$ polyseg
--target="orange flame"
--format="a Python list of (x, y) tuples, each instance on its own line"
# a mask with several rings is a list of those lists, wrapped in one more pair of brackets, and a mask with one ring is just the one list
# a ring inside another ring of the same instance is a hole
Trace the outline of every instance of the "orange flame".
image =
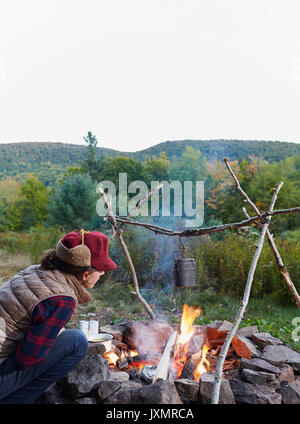
[(177, 378), (179, 378), (182, 372), (185, 363), (187, 359), (187, 353), (189, 345), (190, 340), (193, 335), (194, 331), (193, 324), (194, 320), (199, 316), (201, 312), (201, 308), (197, 306), (196, 310), (192, 305), (191, 307), (185, 304), (184, 303), (183, 309), (180, 326), (179, 334), (176, 342), (175, 351), (173, 362), (174, 367), (177, 371)]
[[(184, 304), (181, 318), (180, 327), (177, 338), (173, 360), (173, 368), (177, 374), (176, 378), (180, 377), (185, 364), (188, 358), (187, 351), (188, 353), (189, 344), (194, 333), (193, 321), (201, 314), (201, 307), (195, 307)], [(198, 364), (194, 372), (194, 380), (199, 381), (201, 375), (209, 371), (210, 369), (210, 364), (206, 357), (209, 348), (210, 347), (204, 344), (202, 348), (200, 359)], [(104, 356), (108, 361), (110, 365), (117, 366), (117, 362), (120, 358), (129, 357), (133, 358), (139, 355), (138, 351), (132, 350), (128, 352), (122, 351), (121, 356), (119, 356), (113, 352), (107, 352)], [(146, 365), (156, 365), (159, 360), (148, 361), (147, 360), (138, 362), (134, 361), (128, 367), (134, 367), (141, 369)]]
[(120, 358), (128, 357), (132, 357), (138, 356), (138, 352), (134, 350), (130, 350), (130, 352), (128, 353), (123, 351), (121, 352), (121, 356), (118, 356), (116, 353), (112, 352), (106, 352), (104, 356), (108, 361), (109, 363), (109, 365), (114, 365), (116, 368), (117, 362)]
[(208, 360), (206, 358), (207, 353), (210, 347), (204, 344), (202, 348), (202, 354), (201, 359), (198, 364), (194, 374), (194, 379), (195, 381), (199, 381), (201, 375), (208, 372), (210, 369), (210, 364)]
[(189, 342), (194, 332), (193, 325), (192, 325), (194, 321), (201, 313), (201, 309), (200, 307), (194, 308), (193, 306), (189, 307), (188, 305), (184, 304), (180, 326), (180, 330), (178, 339), (177, 344), (179, 343), (183, 345)]
[(109, 365), (113, 364), (115, 367), (119, 358), (119, 356), (113, 352), (109, 352), (104, 355), (104, 356), (108, 361)]

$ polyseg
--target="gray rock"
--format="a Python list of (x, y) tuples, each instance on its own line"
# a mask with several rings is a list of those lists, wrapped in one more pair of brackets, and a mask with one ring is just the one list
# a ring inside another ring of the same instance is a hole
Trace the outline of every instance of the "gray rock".
[(113, 395), (104, 401), (105, 404), (183, 404), (177, 391), (174, 381), (166, 380), (153, 384), (134, 389), (128, 388), (123, 388)]
[[(207, 373), (200, 376), (199, 388), (200, 400), (203, 404), (209, 404), (211, 399), (213, 388), (215, 373)], [(235, 404), (235, 399), (228, 380), (222, 378), (221, 383), (219, 398), (219, 404)]]
[(110, 380), (121, 382), (124, 382), (129, 381), (129, 374), (127, 372), (123, 371), (111, 371), (109, 379)]
[(245, 327), (238, 329), (237, 334), (245, 337), (252, 338), (253, 334), (258, 333), (259, 330), (258, 330), (257, 326), (248, 326), (250, 327)]
[(264, 348), (261, 358), (275, 365), (279, 365), (285, 363), (289, 364), (295, 372), (300, 372), (300, 354), (289, 347), (285, 345), (269, 345)]
[(281, 373), (280, 367), (276, 367), (268, 362), (260, 358), (254, 358), (250, 360), (245, 358), (242, 358), (240, 362), (240, 366), (239, 367), (240, 371), (244, 369), (248, 369), (256, 371), (260, 371), (272, 373), (279, 376)]
[(279, 393), (281, 394), (283, 403), (286, 404), (300, 404), (300, 381), (296, 380), (295, 382), (290, 382), (286, 384), (282, 385), (282, 387)]
[(188, 403), (195, 402), (199, 401), (199, 385), (200, 384), (195, 381), (187, 379), (180, 379), (174, 381), (177, 391), (183, 403)]
[(253, 340), (259, 347), (263, 348), (269, 345), (276, 345), (283, 344), (280, 340), (272, 336), (271, 334), (267, 333), (260, 333), (258, 332), (252, 336)]
[(57, 384), (53, 383), (50, 387), (48, 387), (45, 391), (39, 398), (36, 402), (38, 404), (69, 404), (73, 403), (71, 398), (66, 392), (63, 387), (64, 386), (61, 387)]
[(230, 380), (230, 384), (236, 403), (241, 404), (282, 404), (282, 399), (280, 394), (276, 392), (274, 388), (271, 388), (265, 385), (260, 385), (247, 383), (243, 381), (236, 379)]
[(97, 392), (99, 400), (102, 401), (106, 399), (110, 396), (116, 392), (122, 387), (122, 383), (117, 381), (109, 380), (102, 382), (98, 388), (98, 390)]
[(87, 354), (63, 379), (65, 384), (68, 388), (72, 397), (73, 398), (77, 398), (82, 397), (98, 387), (102, 381), (108, 380), (110, 375), (110, 369), (109, 371), (108, 361), (104, 358), (97, 354)]
[(106, 351), (106, 346), (101, 343), (89, 343), (88, 346), (88, 353), (91, 354), (99, 354), (101, 355), (105, 353)]
[(145, 365), (141, 370), (139, 370), (136, 376), (142, 381), (146, 384), (152, 384), (156, 371), (157, 367), (157, 365), (155, 365), (147, 364), (149, 365)]
[(241, 379), (246, 382), (262, 385), (269, 383), (271, 383), (273, 388), (280, 388), (280, 384), (275, 374), (261, 371), (256, 371), (248, 369), (243, 369), (240, 374)]
[(234, 324), (226, 320), (224, 320), (221, 325), (218, 329), (218, 333), (219, 332), (223, 333), (224, 332), (228, 333), (231, 328), (232, 328), (233, 325)]
[(88, 398), (83, 398), (77, 399), (72, 403), (74, 404), (96, 404), (98, 403), (96, 399), (91, 397), (86, 397)]
[(134, 389), (139, 388), (143, 386), (141, 383), (132, 381), (129, 381), (122, 383), (122, 389)]
[(280, 367), (280, 368), (279, 383), (284, 382), (294, 382), (295, 380), (295, 376), (292, 367), (286, 364), (285, 364)]

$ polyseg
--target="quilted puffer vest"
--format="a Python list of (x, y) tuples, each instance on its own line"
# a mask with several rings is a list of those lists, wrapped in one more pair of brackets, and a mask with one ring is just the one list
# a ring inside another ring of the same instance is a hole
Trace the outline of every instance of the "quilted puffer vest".
[(27, 329), (31, 324), (32, 311), (37, 304), (43, 300), (57, 295), (70, 296), (75, 300), (77, 308), (78, 303), (84, 303), (90, 300), (90, 296), (83, 287), (75, 276), (69, 274), (65, 274), (57, 270), (45, 270), (41, 269), (40, 265), (32, 265), (14, 276), (10, 281), (4, 283), (0, 288), (0, 363), (4, 362), (7, 358), (15, 352), (18, 343), (26, 334)]

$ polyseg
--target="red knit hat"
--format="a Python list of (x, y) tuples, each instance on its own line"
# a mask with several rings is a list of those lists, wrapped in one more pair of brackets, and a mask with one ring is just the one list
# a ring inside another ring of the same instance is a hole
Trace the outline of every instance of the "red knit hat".
[(86, 232), (82, 230), (80, 232), (74, 231), (69, 233), (62, 238), (57, 245), (56, 252), (57, 256), (62, 260), (68, 263), (79, 266), (91, 266), (100, 271), (112, 271), (117, 267), (116, 263), (109, 257), (108, 250), (108, 238), (105, 234), (96, 231), (92, 232)]

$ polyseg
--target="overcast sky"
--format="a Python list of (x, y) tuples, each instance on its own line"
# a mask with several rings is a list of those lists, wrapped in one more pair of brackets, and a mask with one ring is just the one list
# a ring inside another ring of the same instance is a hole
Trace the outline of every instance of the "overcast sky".
[(90, 130), (97, 136), (100, 146), (126, 151), (136, 151), (167, 140), (196, 139), (250, 139), (300, 142), (300, 0), (1, 0), (0, 7), (0, 143), (27, 141), (84, 143), (82, 138)]

